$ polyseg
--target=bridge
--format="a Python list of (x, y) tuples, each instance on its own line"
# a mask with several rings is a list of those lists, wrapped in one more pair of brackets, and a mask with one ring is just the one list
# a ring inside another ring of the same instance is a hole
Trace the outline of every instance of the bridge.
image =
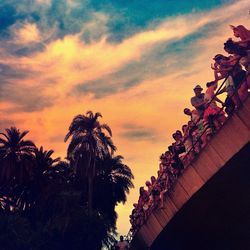
[(241, 250), (250, 249), (250, 140), (250, 97), (248, 97), (243, 106), (231, 116), (217, 133), (200, 153), (198, 157), (193, 161), (190, 164), (176, 181), (170, 194), (166, 197), (163, 209), (157, 209), (152, 212), (146, 221), (136, 233), (131, 242), (131, 249), (173, 250), (186, 249), (210, 249), (237, 249)]

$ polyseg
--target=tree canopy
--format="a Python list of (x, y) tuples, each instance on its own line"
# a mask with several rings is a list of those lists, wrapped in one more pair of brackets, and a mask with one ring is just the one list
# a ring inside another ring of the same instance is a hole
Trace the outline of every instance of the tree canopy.
[[(115, 156), (116, 147), (113, 142), (111, 129), (106, 123), (100, 124), (101, 114), (89, 111), (84, 115), (80, 114), (73, 118), (65, 138), (65, 143), (70, 139), (67, 151), (67, 156), (64, 161), (59, 157), (53, 157), (54, 151), (51, 149), (47, 150), (42, 146), (38, 148), (31, 140), (26, 139), (27, 131), (22, 132), (15, 127), (8, 128), (0, 134), (0, 242), (2, 249), (86, 249), (93, 250), (101, 249), (103, 244), (109, 247), (113, 244), (116, 227), (117, 215), (114, 208), (120, 202), (124, 203), (130, 188), (133, 188), (132, 178), (134, 178), (130, 168), (123, 161), (123, 157), (119, 155)], [(18, 238), (14, 237), (14, 232), (18, 234)]]

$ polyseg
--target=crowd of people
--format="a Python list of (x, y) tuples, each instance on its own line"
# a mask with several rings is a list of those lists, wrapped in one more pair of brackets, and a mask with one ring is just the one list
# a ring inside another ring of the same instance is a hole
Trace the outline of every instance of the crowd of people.
[[(140, 187), (139, 192), (139, 199), (137, 203), (133, 204), (134, 208), (130, 217), (130, 221), (132, 226), (130, 232), (134, 235), (140, 228), (154, 209), (159, 209), (164, 208), (164, 200), (166, 196), (171, 190), (172, 185), (178, 177), (189, 164), (199, 153), (212, 137), (221, 127), (232, 113), (240, 107), (249, 94), (250, 86), (250, 31), (242, 25), (236, 26), (230, 25), (234, 36), (237, 40), (230, 38), (224, 43), (224, 49), (227, 55), (218, 54), (214, 56), (211, 67), (214, 72), (214, 79), (206, 84), (206, 89), (205, 93), (199, 84), (194, 87), (194, 95), (191, 99), (192, 110), (188, 108), (184, 108), (184, 114), (190, 117), (189, 122), (182, 126), (182, 131), (178, 130), (172, 135), (174, 142), (169, 146), (167, 151), (160, 156), (160, 162), (157, 177), (153, 176), (145, 184), (146, 187)], [(218, 96), (226, 92), (226, 97), (223, 102)], [(219, 79), (223, 81), (218, 89), (218, 83)]]

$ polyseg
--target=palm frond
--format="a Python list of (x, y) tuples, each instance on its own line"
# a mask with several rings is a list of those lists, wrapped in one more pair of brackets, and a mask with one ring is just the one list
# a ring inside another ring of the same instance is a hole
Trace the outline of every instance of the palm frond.
[(33, 142), (30, 140), (26, 140), (24, 141), (23, 139), (22, 142), (21, 140), (19, 144), (21, 148), (22, 147), (29, 147), (34, 148), (34, 151), (36, 147), (34, 143), (35, 142)]
[(105, 129), (109, 134), (112, 138), (112, 131), (110, 127), (106, 124), (101, 124), (100, 127), (101, 129)]
[(78, 147), (78, 146), (88, 142), (88, 137), (85, 135), (78, 135), (80, 136), (76, 136), (73, 138), (72, 139), (68, 147), (67, 152), (67, 156), (68, 156), (72, 155), (76, 147)]
[[(20, 134), (19, 134), (19, 140), (22, 140), (25, 135), (28, 134), (29, 132), (28, 130), (26, 130), (22, 132), (21, 133), (19, 132)], [(19, 130), (18, 130), (19, 131)]]
[(102, 119), (102, 114), (100, 112), (96, 112), (94, 118), (96, 121), (100, 116)]
[[(8, 141), (2, 138), (0, 138), (0, 143), (5, 145)], [(1, 132), (1, 134), (2, 134), (2, 133)]]
[(0, 133), (0, 135), (3, 135), (8, 141), (9, 139), (9, 137), (4, 133)]
[(94, 115), (92, 111), (87, 111), (86, 114), (87, 115), (89, 119), (93, 119)]

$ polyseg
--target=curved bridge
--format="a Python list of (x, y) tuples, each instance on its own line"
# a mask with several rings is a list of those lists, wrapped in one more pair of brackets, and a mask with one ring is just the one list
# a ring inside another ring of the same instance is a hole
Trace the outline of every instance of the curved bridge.
[(155, 210), (133, 238), (131, 243), (132, 249), (156, 249), (163, 250), (168, 249), (172, 250), (187, 249), (210, 249), (250, 249), (250, 135), (250, 98), (248, 98), (241, 109), (233, 114), (202, 151), (197, 159), (192, 162), (177, 180), (170, 195), (168, 195), (165, 201), (164, 208)]

